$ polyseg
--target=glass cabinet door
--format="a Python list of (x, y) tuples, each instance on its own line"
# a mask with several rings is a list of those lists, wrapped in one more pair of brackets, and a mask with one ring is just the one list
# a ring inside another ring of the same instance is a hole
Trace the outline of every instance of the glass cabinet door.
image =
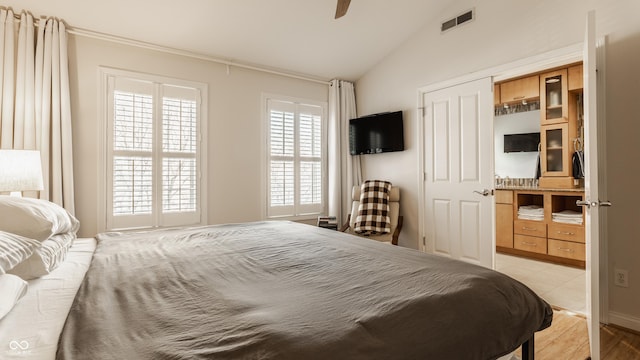
[(568, 121), (568, 106), (567, 70), (564, 69), (540, 75), (541, 117), (541, 124), (552, 124), (566, 122)]
[(570, 176), (568, 133), (568, 124), (557, 124), (555, 125), (547, 125), (541, 127), (541, 131), (542, 155), (541, 153), (542, 176)]

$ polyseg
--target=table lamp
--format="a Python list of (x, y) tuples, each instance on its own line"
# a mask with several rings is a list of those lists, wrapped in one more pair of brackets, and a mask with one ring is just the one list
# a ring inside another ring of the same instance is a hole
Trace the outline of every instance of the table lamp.
[(23, 191), (43, 190), (43, 181), (41, 160), (39, 151), (35, 150), (0, 150), (0, 192), (11, 192), (11, 196), (21, 196)]

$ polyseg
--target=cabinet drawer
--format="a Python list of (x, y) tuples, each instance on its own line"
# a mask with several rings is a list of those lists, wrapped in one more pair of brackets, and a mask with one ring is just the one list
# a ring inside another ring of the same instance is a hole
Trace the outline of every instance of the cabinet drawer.
[(548, 239), (548, 254), (551, 255), (576, 260), (585, 261), (586, 257), (585, 252), (585, 244), (565, 241), (560, 240)]
[(514, 248), (516, 249), (543, 254), (547, 254), (547, 239), (537, 237), (520, 235), (516, 234), (514, 237)]
[(543, 222), (530, 221), (522, 220), (514, 220), (514, 233), (524, 235), (533, 236), (546, 238), (547, 234), (546, 229), (546, 224)]
[(548, 229), (548, 237), (555, 239), (566, 240), (576, 242), (585, 243), (585, 231), (583, 226), (574, 225), (566, 224), (550, 223)]
[(495, 193), (495, 201), (496, 203), (507, 204), (512, 204), (513, 202), (513, 191), (509, 190), (496, 190)]

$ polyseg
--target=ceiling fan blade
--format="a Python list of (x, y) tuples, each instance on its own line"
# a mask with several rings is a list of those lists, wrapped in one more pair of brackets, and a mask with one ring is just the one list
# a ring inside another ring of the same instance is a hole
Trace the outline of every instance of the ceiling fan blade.
[(337, 5), (335, 16), (335, 20), (345, 15), (346, 14), (350, 4), (351, 0), (338, 0)]

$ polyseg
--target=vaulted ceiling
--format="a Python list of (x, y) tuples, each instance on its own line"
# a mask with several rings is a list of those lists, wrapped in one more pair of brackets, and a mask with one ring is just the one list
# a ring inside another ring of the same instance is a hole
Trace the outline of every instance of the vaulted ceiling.
[(72, 28), (83, 29), (193, 52), (225, 60), (277, 69), (324, 79), (338, 78), (356, 80), (419, 29), (430, 24), (437, 32), (444, 8), (453, 2), (436, 0), (352, 0), (347, 15), (335, 20), (336, 0), (102, 0), (1, 0), (0, 6), (11, 7), (16, 13), (26, 9), (35, 16), (53, 16), (63, 19)]

